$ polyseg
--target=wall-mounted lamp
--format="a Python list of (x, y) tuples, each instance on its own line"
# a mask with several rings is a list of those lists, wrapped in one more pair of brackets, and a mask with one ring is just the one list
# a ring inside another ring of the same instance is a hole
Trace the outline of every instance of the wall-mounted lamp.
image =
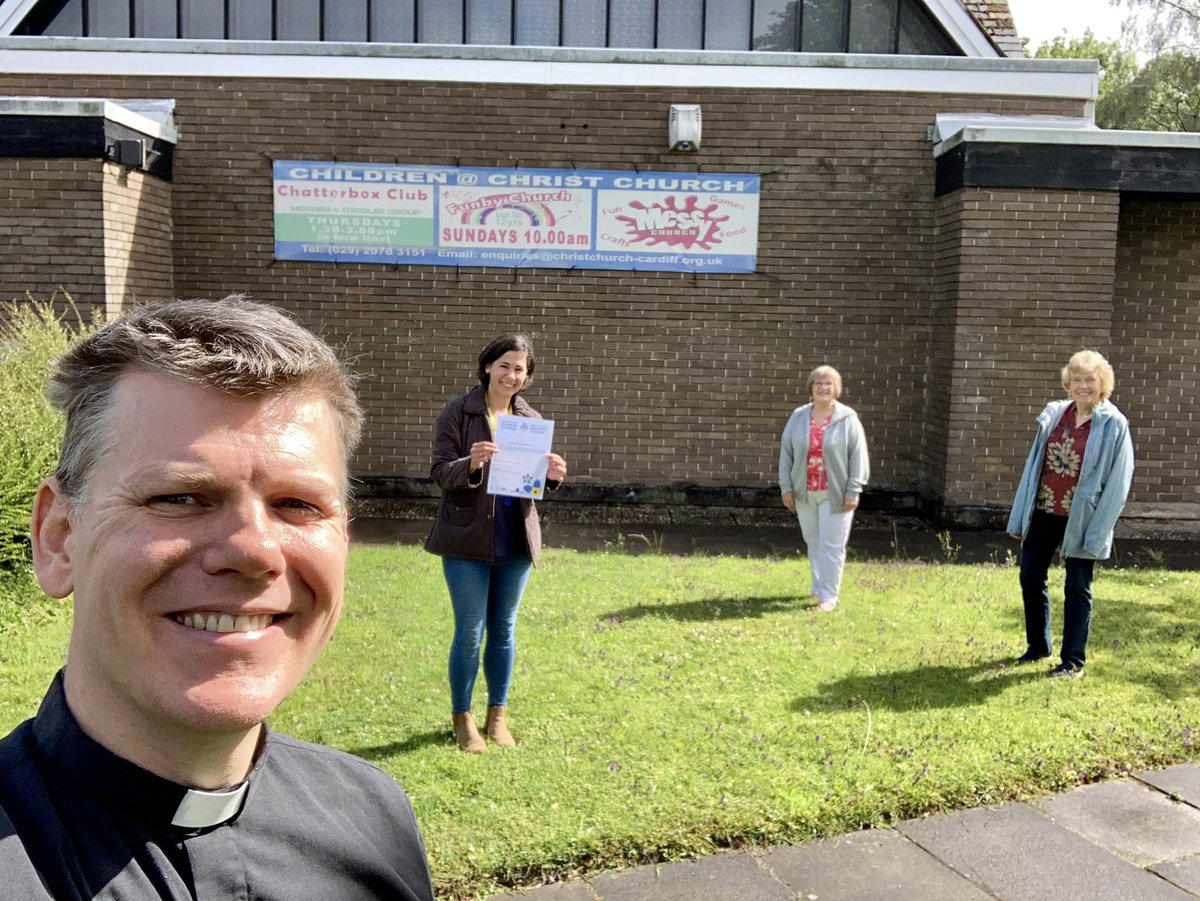
[(669, 135), (668, 142), (670, 151), (687, 152), (695, 152), (699, 150), (701, 141), (701, 106), (697, 104), (671, 104), (669, 116)]
[(146, 151), (145, 142), (140, 139), (118, 139), (108, 146), (108, 159), (119, 164), (136, 168), (146, 168)]

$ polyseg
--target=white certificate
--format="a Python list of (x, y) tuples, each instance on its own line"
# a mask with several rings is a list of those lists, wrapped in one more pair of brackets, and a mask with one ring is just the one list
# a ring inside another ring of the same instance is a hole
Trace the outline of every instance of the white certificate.
[(546, 455), (551, 451), (554, 421), (510, 415), (502, 415), (497, 418), (497, 428), (492, 440), (500, 449), (491, 459), (487, 488), (488, 494), (538, 499), (544, 496), (549, 462)]

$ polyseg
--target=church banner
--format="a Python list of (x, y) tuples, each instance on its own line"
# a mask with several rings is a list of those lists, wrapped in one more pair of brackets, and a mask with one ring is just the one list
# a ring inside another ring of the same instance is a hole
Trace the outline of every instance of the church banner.
[(275, 161), (273, 184), (276, 259), (388, 264), (745, 273), (756, 271), (760, 176), (743, 174), (450, 167), (355, 163)]

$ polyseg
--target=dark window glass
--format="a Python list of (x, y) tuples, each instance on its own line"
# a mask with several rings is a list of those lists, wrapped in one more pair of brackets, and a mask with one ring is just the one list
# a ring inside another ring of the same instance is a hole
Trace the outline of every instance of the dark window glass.
[(770, 51), (793, 52), (797, 49), (796, 40), (796, 28), (797, 0), (754, 0), (753, 11), (753, 25), (754, 33), (752, 49), (758, 51)]
[(271, 0), (229, 0), (229, 38), (237, 40), (269, 40), (271, 36)]
[(467, 43), (474, 45), (507, 45), (512, 43), (511, 0), (467, 0)]
[(850, 10), (849, 53), (894, 53), (895, 43), (897, 0), (852, 0)]
[[(224, 0), (181, 0), (181, 29), (184, 37), (194, 39), (221, 39), (225, 37), (224, 24)], [(156, 5), (160, 7), (171, 5), (160, 0), (147, 0), (147, 5)], [(141, 31), (141, 26), (139, 21), (139, 31)]]
[(305, 0), (301, 2), (278, 2), (277, 7), (277, 36), (279, 40), (291, 40), (314, 41), (320, 39), (319, 5), (313, 0)]
[(419, 0), (418, 43), (449, 44), (463, 44), (463, 14), (462, 5), (456, 0)]
[(14, 30), (16, 36), (83, 36), (83, 21), (82, 0), (59, 0), (59, 2), (38, 4), (21, 22)]
[(131, 37), (128, 0), (89, 0), (89, 15), (88, 32), (90, 36), (103, 37)]
[(526, 46), (558, 46), (560, 41), (559, 30), (559, 0), (516, 0), (516, 44)]
[(707, 0), (704, 45), (705, 49), (746, 51), (750, 48), (751, 6), (752, 0)]
[(367, 41), (367, 0), (325, 0), (325, 40), (332, 41), (359, 42)]
[(127, 37), (168, 38), (266, 40), (273, 36), (283, 40), (452, 44), (640, 48), (875, 53), (926, 55), (963, 55), (921, 0), (274, 0), (162, 0), (45, 0), (34, 5), (14, 32), (21, 35)]
[(922, 7), (913, 0), (902, 0), (899, 19), (898, 50), (899, 54), (922, 55), (962, 55), (932, 20)]
[(603, 5), (592, 0), (563, 0), (563, 28), (562, 45), (577, 47), (607, 47), (606, 12)]
[(657, 46), (661, 48), (674, 49), (702, 49), (702, 36), (703, 0), (659, 0)]
[(845, 17), (847, 0), (804, 0), (801, 30), (801, 50), (805, 52), (846, 52)]
[(654, 0), (609, 0), (609, 46), (628, 48), (653, 48), (655, 39), (655, 7)]
[(373, 0), (372, 11), (372, 40), (384, 42), (411, 43), (415, 40), (415, 0)]
[(134, 25), (137, 38), (177, 38), (175, 3), (154, 2), (154, 0), (134, 0)]

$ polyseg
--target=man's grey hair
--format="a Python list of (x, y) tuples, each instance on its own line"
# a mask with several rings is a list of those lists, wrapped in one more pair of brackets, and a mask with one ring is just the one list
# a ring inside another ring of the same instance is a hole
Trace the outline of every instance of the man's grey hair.
[(122, 375), (136, 370), (166, 374), (237, 397), (309, 392), (327, 400), (333, 412), (342, 453), (344, 485), (348, 460), (360, 441), (363, 415), (356, 396), (355, 379), (326, 342), (272, 306), (245, 300), (240, 294), (219, 300), (176, 300), (146, 303), (129, 311), (81, 340), (55, 362), (46, 391), (52, 404), (66, 416), (66, 428), (55, 476), (62, 491), (73, 501), (83, 500), (91, 470), (109, 449), (114, 438), (110, 426), (114, 388)]

